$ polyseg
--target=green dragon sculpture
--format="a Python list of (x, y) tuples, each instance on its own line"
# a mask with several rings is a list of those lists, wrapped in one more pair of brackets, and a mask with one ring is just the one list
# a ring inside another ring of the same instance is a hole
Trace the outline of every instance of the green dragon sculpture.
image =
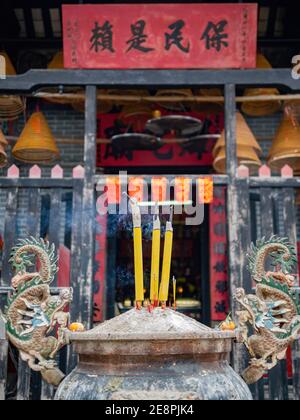
[[(35, 371), (40, 372), (45, 381), (55, 386), (59, 384), (65, 375), (58, 369), (54, 359), (59, 350), (68, 343), (66, 332), (69, 324), (69, 313), (63, 311), (72, 300), (72, 289), (62, 289), (59, 296), (51, 296), (49, 286), (58, 270), (57, 265), (57, 259), (54, 246), (41, 239), (29, 238), (18, 242), (17, 246), (13, 249), (10, 261), (16, 273), (12, 280), (13, 292), (9, 297), (7, 306), (3, 317), (6, 325), (6, 332), (8, 340), (19, 350), (21, 359), (28, 363), (29, 367)], [(39, 270), (35, 272), (29, 272), (28, 268), (36, 266), (36, 259)], [(57, 330), (57, 337), (50, 334)]]
[[(300, 335), (300, 308), (298, 299), (293, 290), (295, 279), (293, 273), (297, 264), (297, 257), (294, 247), (285, 239), (274, 236), (269, 240), (263, 239), (257, 242), (256, 246), (252, 244), (249, 260), (249, 269), (256, 284), (256, 294), (246, 295), (244, 289), (236, 289), (235, 298), (244, 310), (237, 312), (239, 322), (240, 334), (239, 341), (245, 344), (251, 356), (250, 365), (243, 373), (243, 377), (248, 384), (253, 384), (263, 377), (266, 372), (275, 367), (279, 360), (284, 359), (288, 348)], [(266, 271), (267, 264), (274, 267), (274, 271)]]

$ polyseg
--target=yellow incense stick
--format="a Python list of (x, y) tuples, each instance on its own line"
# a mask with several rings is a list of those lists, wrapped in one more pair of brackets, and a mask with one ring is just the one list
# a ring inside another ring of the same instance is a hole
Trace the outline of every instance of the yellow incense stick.
[(153, 223), (152, 242), (152, 257), (151, 268), (150, 291), (150, 297), (151, 303), (158, 299), (159, 289), (159, 282), (160, 260), (160, 248), (161, 236), (160, 238), (161, 232), (161, 225), (158, 215)]
[(139, 307), (141, 302), (143, 302), (144, 298), (144, 285), (143, 262), (142, 237), (141, 218), (141, 213), (138, 204), (137, 200), (134, 198), (130, 198), (131, 207), (132, 211), (133, 227), (134, 247), (134, 260), (135, 282), (135, 291), (137, 306)]
[(143, 269), (143, 265), (142, 242), (142, 229), (140, 228), (134, 228), (134, 256), (135, 278), (135, 287), (136, 301), (141, 303), (144, 299), (144, 288)]
[(159, 296), (159, 301), (164, 302), (168, 302), (169, 286), (170, 278), (171, 264), (172, 254), (173, 238), (172, 215), (171, 216), (170, 221), (167, 222), (166, 228), (164, 248), (163, 262), (161, 282)]

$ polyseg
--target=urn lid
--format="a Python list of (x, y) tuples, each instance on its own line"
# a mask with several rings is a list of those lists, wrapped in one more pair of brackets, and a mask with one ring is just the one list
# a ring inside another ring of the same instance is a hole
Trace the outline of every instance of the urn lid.
[(162, 340), (213, 339), (232, 339), (236, 337), (235, 331), (221, 331), (212, 329), (185, 315), (168, 308), (164, 309), (160, 308), (155, 308), (150, 312), (145, 307), (140, 310), (133, 309), (110, 320), (106, 321), (90, 331), (70, 334), (71, 341), (129, 341), (134, 340), (143, 341)]

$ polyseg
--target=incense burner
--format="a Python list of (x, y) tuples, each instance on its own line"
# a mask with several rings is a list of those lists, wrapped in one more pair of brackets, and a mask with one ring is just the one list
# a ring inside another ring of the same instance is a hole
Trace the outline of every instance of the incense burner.
[(70, 333), (69, 338), (79, 356), (78, 367), (61, 383), (56, 395), (56, 400), (251, 400), (251, 394), (246, 384), (229, 365), (228, 361), (235, 335), (232, 331), (223, 332), (211, 329), (184, 315), (170, 309), (156, 308), (151, 312), (144, 308), (140, 310), (134, 309), (102, 324), (91, 331), (78, 333)]

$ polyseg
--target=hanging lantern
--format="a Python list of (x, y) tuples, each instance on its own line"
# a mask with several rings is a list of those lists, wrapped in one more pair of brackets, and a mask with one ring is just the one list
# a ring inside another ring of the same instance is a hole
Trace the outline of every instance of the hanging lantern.
[[(278, 101), (266, 101), (248, 102), (244, 102), (241, 109), (246, 114), (250, 116), (266, 116), (271, 115), (279, 111), (281, 107), (281, 103), (278, 99)], [(278, 89), (274, 88), (250, 88), (245, 90), (244, 95), (245, 97), (268, 95), (280, 95)], [(272, 67), (268, 60), (261, 54), (258, 54), (257, 59), (257, 69), (272, 69)], [(266, 72), (266, 79), (268, 76)]]
[[(208, 100), (206, 101), (208, 102), (199, 102), (193, 103), (192, 108), (193, 111), (201, 113), (213, 114), (217, 114), (223, 111), (224, 107), (224, 103), (222, 101), (218, 102), (212, 102)], [(221, 89), (217, 88), (209, 88), (207, 89), (200, 89), (195, 92), (196, 96), (211, 97), (223, 97), (223, 94)]]
[(168, 182), (166, 177), (153, 177), (151, 181), (151, 189), (152, 201), (157, 202), (162, 202), (167, 200), (167, 188)]
[(142, 202), (144, 199), (145, 180), (141, 177), (131, 177), (133, 178), (129, 178), (128, 187), (128, 193), (131, 198), (135, 198), (138, 202)]
[[(24, 111), (25, 107), (24, 102), (20, 96), (6, 95), (0, 95), (0, 121), (16, 120)], [(4, 52), (0, 52), (0, 56), (4, 57), (5, 65), (5, 76), (16, 76), (16, 72), (12, 63), (8, 55)]]
[[(262, 164), (254, 148), (246, 146), (242, 146), (238, 145), (237, 148), (237, 156), (239, 165), (243, 165), (249, 168), (251, 174), (256, 173), (258, 169)], [(225, 147), (221, 147), (215, 157), (213, 164), (214, 169), (219, 173), (224, 174), (226, 173), (226, 151)]]
[(8, 143), (1, 129), (0, 130), (0, 166), (1, 168), (7, 165), (8, 161), (7, 155), (5, 151), (5, 147), (9, 144)]
[(36, 163), (51, 162), (59, 157), (59, 152), (55, 140), (44, 116), (41, 112), (34, 112), (27, 122), (12, 152), (15, 158), (21, 161), (31, 163)]
[(175, 180), (175, 201), (179, 202), (180, 203), (186, 203), (190, 201), (191, 199), (191, 179), (184, 177), (176, 177)]
[(110, 205), (119, 204), (121, 199), (121, 185), (120, 178), (115, 176), (111, 176), (106, 178), (106, 191), (108, 203)]
[(209, 204), (213, 202), (214, 194), (214, 188), (213, 181), (212, 177), (206, 177), (204, 178), (199, 178), (197, 181), (198, 193), (198, 197), (199, 203), (204, 204)]
[(153, 112), (150, 106), (139, 104), (130, 104), (132, 105), (127, 105), (123, 107), (122, 113), (120, 115), (120, 119), (125, 125), (129, 127), (135, 132), (140, 133), (144, 131), (147, 121), (153, 116)]
[[(163, 90), (158, 90), (156, 94), (157, 97), (181, 97), (185, 98), (194, 96), (192, 90), (188, 89), (165, 89)], [(160, 102), (158, 100), (157, 104), (163, 108), (168, 110), (169, 111), (175, 111), (182, 112), (186, 110), (186, 107), (190, 107), (190, 106), (192, 102), (191, 102), (186, 105), (180, 101), (178, 102), (169, 101), (171, 102), (164, 102), (166, 101)]]
[(272, 145), (269, 155), (268, 159), (268, 163), (272, 169), (276, 171), (280, 171), (283, 166), (288, 165), (293, 169), (295, 175), (300, 175), (300, 127), (298, 123), (286, 114), (285, 114), (281, 124), (277, 132)]
[[(252, 148), (260, 155), (262, 154), (262, 150), (255, 137), (252, 131), (248, 125), (246, 121), (240, 112), (236, 112), (236, 142), (238, 146), (243, 146)], [(217, 142), (213, 150), (213, 155), (215, 158), (221, 148), (225, 148), (225, 129), (223, 131), (220, 138)]]

